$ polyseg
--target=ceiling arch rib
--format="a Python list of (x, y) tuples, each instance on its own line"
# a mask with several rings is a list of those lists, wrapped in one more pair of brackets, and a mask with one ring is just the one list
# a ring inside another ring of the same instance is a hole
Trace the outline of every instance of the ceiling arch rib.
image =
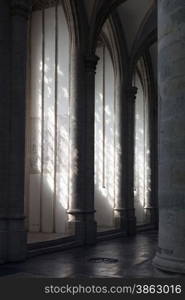
[[(93, 52), (96, 46), (96, 41), (103, 25), (108, 17), (116, 10), (118, 14), (123, 29), (125, 33), (128, 49), (130, 53), (133, 43), (137, 34), (139, 28), (145, 16), (155, 2), (154, 0), (139, 0), (141, 1), (135, 0), (104, 0), (100, 1), (94, 0), (94, 9), (91, 9), (90, 25), (89, 44), (89, 52)], [(88, 2), (88, 0), (83, 1)], [(90, 15), (90, 12), (87, 13)], [(86, 7), (87, 10), (87, 4)]]
[(92, 12), (91, 19), (90, 17), (91, 22), (90, 26), (89, 43), (89, 52), (93, 52), (95, 50), (96, 46), (96, 42), (104, 23), (108, 17), (119, 4), (129, 0), (110, 0), (104, 1), (106, 0), (100, 0), (102, 1), (95, 0), (94, 6), (94, 10)]

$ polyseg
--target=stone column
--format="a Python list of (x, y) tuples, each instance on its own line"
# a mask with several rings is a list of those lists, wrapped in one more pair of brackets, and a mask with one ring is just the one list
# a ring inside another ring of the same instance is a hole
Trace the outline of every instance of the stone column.
[(126, 208), (127, 190), (127, 181), (126, 183), (127, 178), (125, 170), (126, 170), (126, 162), (127, 158), (126, 154), (127, 150), (126, 151), (127, 143), (127, 126), (128, 126), (126, 110), (126, 100), (127, 102), (126, 96), (124, 92), (124, 87), (123, 80), (118, 76), (115, 80), (116, 84), (115, 85), (115, 93), (116, 91), (115, 98), (115, 199), (114, 214), (114, 218), (115, 228), (122, 231), (124, 235), (127, 234), (127, 228), (128, 230), (127, 221), (127, 212)]
[(86, 124), (85, 147), (86, 150), (85, 155), (85, 188), (86, 210), (88, 213), (86, 216), (87, 232), (86, 239), (87, 243), (94, 243), (96, 240), (97, 224), (95, 221), (94, 197), (94, 178), (95, 158), (94, 160), (95, 155), (94, 151), (95, 145), (95, 76), (97, 63), (99, 58), (93, 54), (85, 57), (85, 63), (86, 89), (86, 104), (85, 102), (86, 110)]
[(70, 160), (71, 164), (70, 169), (70, 203), (68, 211), (69, 217), (69, 224), (75, 233), (77, 238), (80, 243), (91, 244), (95, 243), (96, 239), (96, 223), (94, 219), (94, 155), (94, 87), (96, 59), (87, 58), (84, 63), (84, 57), (79, 49), (73, 49), (72, 57), (71, 80), (71, 91), (70, 114)]
[(10, 107), (10, 132), (9, 155), (9, 179), (8, 202), (8, 261), (17, 261), (25, 259), (26, 255), (26, 235), (24, 223), (24, 180), (25, 158), (25, 120), (26, 112), (25, 108), (26, 100), (26, 66), (27, 44), (27, 21), (29, 10), (29, 1), (11, 1), (11, 34), (12, 38), (11, 43), (11, 84)]
[(136, 97), (137, 89), (136, 87), (131, 87), (125, 91), (124, 86), (122, 80), (119, 79), (117, 83), (116, 90), (117, 91), (116, 98), (116, 178), (115, 182), (116, 192), (114, 214), (115, 225), (117, 229), (120, 229), (123, 233), (127, 235), (131, 235), (135, 234), (136, 230), (136, 222), (134, 204), (134, 168), (133, 170), (134, 162), (134, 129), (135, 107), (135, 101)]
[(136, 232), (136, 221), (134, 203), (134, 158), (135, 136), (135, 103), (137, 91), (137, 87), (132, 86), (128, 88), (127, 89), (126, 91), (128, 110), (127, 109), (128, 115), (128, 120), (127, 118), (128, 126), (127, 148), (127, 163), (126, 167), (127, 179), (127, 197), (126, 210), (127, 220), (128, 234), (133, 236)]
[(158, 48), (159, 58), (158, 64), (159, 74), (159, 125), (159, 175), (158, 186), (159, 208), (159, 236), (158, 249), (154, 261), (154, 265), (160, 269), (175, 272), (185, 273), (185, 18), (185, 4), (183, 0), (172, 1), (162, 0), (158, 2), (158, 24), (159, 44)]
[(84, 91), (85, 71), (83, 63), (83, 56), (80, 50), (73, 47), (71, 55), (71, 66), (70, 89), (70, 153), (70, 179), (69, 194), (70, 194), (68, 214), (69, 218), (69, 229), (71, 233), (75, 233), (76, 237), (80, 242), (84, 243), (85, 235), (85, 224), (83, 220), (84, 202), (85, 202), (84, 191), (84, 173), (85, 169), (84, 167), (85, 145), (84, 133), (85, 127), (85, 95)]
[(8, 185), (8, 162), (9, 140), (9, 101), (10, 95), (9, 91), (10, 83), (10, 51), (7, 49), (10, 49), (10, 21), (9, 2), (6, 0), (2, 0), (4, 1), (0, 1), (0, 41), (1, 45), (0, 50), (0, 70), (1, 68), (0, 77), (0, 89), (1, 93), (0, 110), (0, 166), (0, 263), (6, 262), (7, 258), (7, 213), (8, 203), (7, 199), (9, 186)]

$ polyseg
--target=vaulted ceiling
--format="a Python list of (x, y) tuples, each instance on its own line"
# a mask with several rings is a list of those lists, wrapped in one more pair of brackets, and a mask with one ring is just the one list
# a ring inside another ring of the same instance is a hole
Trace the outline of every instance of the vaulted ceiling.
[(107, 7), (112, 5), (112, 6), (117, 12), (122, 25), (122, 29), (125, 34), (127, 45), (128, 50), (132, 49), (133, 43), (134, 41), (140, 28), (141, 27), (143, 22), (146, 18), (155, 2), (154, 0), (98, 0), (83, 0), (89, 22), (89, 27), (90, 25), (91, 27), (92, 23), (93, 16), (98, 15), (98, 10), (100, 10), (103, 6)]
[(125, 34), (128, 49), (130, 50), (131, 48), (142, 23), (150, 9), (152, 5), (153, 1), (153, 0), (129, 0), (124, 3), (118, 6), (117, 10), (121, 21), (123, 30)]
[[(125, 36), (125, 40), (127, 45), (128, 54), (130, 54), (136, 43), (137, 39), (142, 39), (141, 44), (155, 29), (157, 33), (157, 17), (156, 0), (83, 0), (90, 27), (94, 25), (93, 21), (98, 19), (99, 11), (101, 11), (102, 7), (107, 8), (109, 7), (107, 17), (114, 11), (116, 12), (119, 19), (122, 30)], [(149, 46), (149, 51), (151, 58), (155, 80), (157, 82), (157, 43), (155, 40), (155, 44)]]
[[(157, 0), (59, 0), (64, 2), (70, 1), (79, 5), (80, 3), (79, 9), (85, 8), (86, 16), (86, 20), (88, 20), (88, 24), (90, 40), (94, 41), (93, 40), (93, 36), (96, 36), (100, 31), (107, 18), (113, 13), (111, 12), (116, 12), (117, 18), (119, 18), (119, 23), (123, 32), (125, 37), (126, 47), (130, 55), (135, 46), (139, 48), (136, 44), (137, 40), (142, 43), (147, 36), (153, 31), (157, 28), (157, 20), (156, 9), (154, 9)], [(32, 1), (33, 8), (35, 7), (50, 6), (58, 0), (29, 0)], [(150, 49), (150, 53), (152, 57), (153, 65), (156, 63), (157, 57), (157, 45)], [(145, 27), (142, 25), (145, 24)]]

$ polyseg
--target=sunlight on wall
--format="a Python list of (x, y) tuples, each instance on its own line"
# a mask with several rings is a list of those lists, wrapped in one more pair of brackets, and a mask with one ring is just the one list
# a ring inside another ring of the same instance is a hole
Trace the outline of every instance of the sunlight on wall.
[(101, 46), (97, 48), (97, 54), (100, 59), (97, 66), (95, 86), (95, 198), (96, 220), (100, 231), (113, 228), (113, 219), (114, 197), (115, 188), (114, 183), (115, 169), (114, 171), (115, 157), (114, 132), (114, 74), (113, 67), (110, 55), (106, 47)]
[(147, 100), (148, 95), (144, 93), (143, 87), (141, 83), (140, 79), (137, 73), (135, 75), (135, 84), (138, 89), (136, 100), (135, 111), (135, 167), (134, 165), (135, 173), (134, 193), (135, 201), (135, 208), (137, 224), (139, 225), (147, 223), (148, 221), (146, 218), (146, 211), (145, 209), (148, 205), (150, 195), (151, 187), (151, 177), (150, 160), (149, 137), (149, 130), (148, 107), (148, 98)]
[[(60, 4), (57, 9), (57, 25), (58, 31), (56, 31), (56, 8), (52, 7), (44, 10), (44, 16), (42, 11), (36, 11), (32, 13), (31, 32), (31, 55), (30, 59), (31, 71), (29, 104), (30, 109), (29, 120), (29, 129), (27, 134), (30, 136), (29, 145), (29, 152), (27, 156), (30, 160), (29, 177), (27, 190), (29, 191), (26, 201), (29, 203), (27, 215), (29, 222), (29, 231), (34, 232), (48, 232), (65, 233), (66, 229), (68, 201), (69, 171), (69, 67), (70, 45), (68, 28), (62, 6)], [(56, 41), (56, 33), (57, 35), (57, 44)]]

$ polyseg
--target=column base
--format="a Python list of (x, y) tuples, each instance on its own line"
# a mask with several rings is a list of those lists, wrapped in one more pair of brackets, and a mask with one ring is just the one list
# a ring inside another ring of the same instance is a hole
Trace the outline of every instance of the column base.
[(73, 234), (75, 234), (77, 242), (82, 245), (92, 245), (96, 243), (97, 228), (97, 224), (95, 220), (94, 222), (94, 215), (88, 214), (86, 215), (85, 213), (81, 214), (82, 213), (78, 213), (75, 215), (69, 215), (68, 228), (68, 233)]
[(160, 256), (160, 254), (156, 254), (155, 258), (153, 259), (153, 263), (154, 267), (155, 267), (161, 270), (174, 273), (185, 273), (185, 260), (181, 260), (176, 258), (164, 257)]
[(27, 255), (27, 234), (25, 230), (24, 219), (25, 218), (11, 218), (10, 220), (9, 218), (8, 228), (8, 232), (7, 251), (7, 260), (10, 262), (14, 262), (23, 261), (26, 259)]
[(115, 209), (114, 212), (114, 220), (115, 228), (120, 229), (123, 233), (124, 235), (128, 236), (132, 236), (136, 234), (136, 224), (135, 209)]
[(8, 236), (7, 228), (7, 224), (6, 220), (0, 220), (0, 264), (2, 264), (6, 262), (7, 260), (7, 234)]

